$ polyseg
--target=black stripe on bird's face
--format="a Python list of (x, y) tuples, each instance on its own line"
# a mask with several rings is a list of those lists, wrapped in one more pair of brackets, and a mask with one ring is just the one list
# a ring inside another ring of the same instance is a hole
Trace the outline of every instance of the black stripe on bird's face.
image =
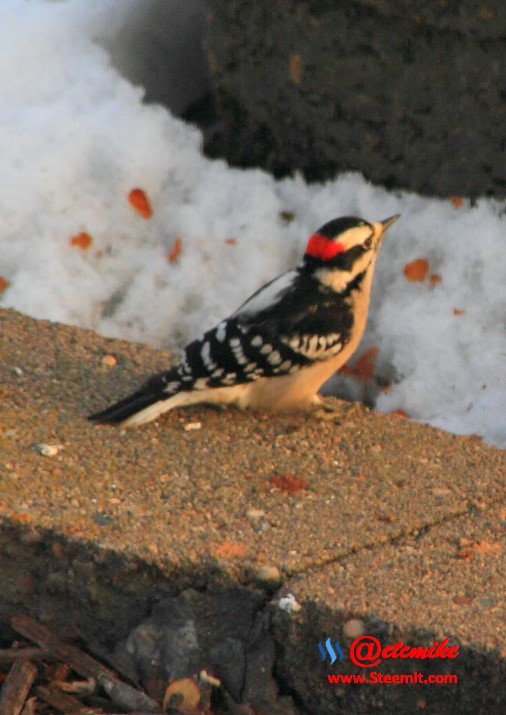
[(366, 221), (360, 218), (345, 216), (330, 221), (323, 225), (317, 232), (318, 234), (331, 239), (335, 238), (347, 231), (351, 229), (368, 226), (372, 229), (372, 226)]
[(311, 269), (323, 266), (332, 269), (334, 268), (348, 272), (352, 271), (355, 262), (365, 254), (374, 250), (375, 244), (375, 227), (362, 219), (351, 217), (344, 217), (328, 222), (309, 238), (304, 258), (304, 265)]

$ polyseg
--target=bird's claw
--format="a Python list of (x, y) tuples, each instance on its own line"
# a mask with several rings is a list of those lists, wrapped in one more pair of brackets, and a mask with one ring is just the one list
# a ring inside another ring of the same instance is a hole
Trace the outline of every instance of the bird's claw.
[(342, 418), (342, 410), (323, 403), (312, 412), (312, 416), (317, 419), (324, 421), (340, 422)]

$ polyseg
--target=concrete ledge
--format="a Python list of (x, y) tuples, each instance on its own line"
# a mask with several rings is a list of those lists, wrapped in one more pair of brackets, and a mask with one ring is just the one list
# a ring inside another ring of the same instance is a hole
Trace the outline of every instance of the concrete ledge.
[[(500, 712), (501, 690), (493, 685), (502, 674), (505, 620), (499, 609), (504, 604), (503, 549), (499, 543), (500, 503), (504, 496), (505, 453), (472, 438), (458, 437), (405, 420), (342, 403), (342, 424), (323, 424), (301, 415), (279, 417), (197, 408), (164, 416), (159, 423), (128, 431), (88, 424), (84, 415), (134, 387), (144, 376), (169, 364), (166, 352), (104, 338), (75, 328), (33, 320), (12, 311), (0, 311), (0, 611), (26, 611), (65, 632), (76, 623), (112, 648), (125, 638), (159, 600), (166, 597), (190, 599), (197, 624), (212, 594), (223, 594), (222, 622), (233, 617), (236, 592), (252, 600), (251, 613), (263, 615), (262, 644), (271, 643), (269, 652), (245, 644), (246, 662), (263, 661), (271, 679), (267, 712), (357, 712), (409, 712), (423, 698), (428, 712)], [(455, 686), (398, 687), (330, 686), (315, 644), (325, 636), (342, 639), (341, 625), (352, 616), (362, 619), (370, 632), (385, 640), (398, 635), (410, 641), (447, 635), (464, 649), (458, 660), (459, 684)], [(287, 614), (277, 607), (279, 595), (292, 591), (303, 608), (297, 614)], [(203, 664), (213, 650), (213, 629), (198, 631)], [(34, 448), (41, 443), (60, 446), (55, 456), (44, 456)], [(242, 691), (243, 702), (262, 702), (251, 686)], [(201, 422), (201, 429), (185, 431), (188, 422)], [(105, 354), (117, 358), (114, 367), (103, 363)], [(279, 692), (291, 694), (294, 703), (279, 699)]]

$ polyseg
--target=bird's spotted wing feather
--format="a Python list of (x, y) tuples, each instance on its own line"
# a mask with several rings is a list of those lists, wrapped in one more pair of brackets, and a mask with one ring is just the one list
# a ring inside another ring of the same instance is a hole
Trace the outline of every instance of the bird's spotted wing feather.
[(172, 370), (159, 376), (166, 384), (164, 394), (169, 395), (182, 390), (199, 390), (211, 387), (226, 387), (254, 381), (262, 377), (272, 377), (295, 371), (308, 364), (311, 360), (302, 353), (296, 351), (286, 342), (252, 326), (244, 326), (236, 318), (230, 318), (188, 345), (179, 364)]
[(353, 319), (348, 308), (331, 293), (319, 295), (318, 288), (311, 284), (293, 271), (272, 282), (259, 291), (229, 318), (187, 345), (179, 363), (170, 369), (152, 377), (134, 394), (90, 418), (101, 422), (121, 422), (157, 403), (167, 403), (178, 394), (228, 387), (253, 382), (261, 378), (271, 378), (296, 372), (313, 363), (337, 355), (348, 341)]

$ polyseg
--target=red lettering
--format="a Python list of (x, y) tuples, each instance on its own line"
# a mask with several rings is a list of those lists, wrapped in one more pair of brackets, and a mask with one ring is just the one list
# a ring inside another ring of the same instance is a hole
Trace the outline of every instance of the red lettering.
[(408, 644), (401, 649), (401, 650), (399, 654), (399, 657), (404, 658), (406, 658), (410, 657), (411, 648)]
[(459, 647), (460, 646), (456, 645), (455, 646), (451, 646), (448, 648), (448, 652), (447, 657), (452, 659), (458, 657)]
[(392, 655), (394, 648), (394, 646), (390, 645), (385, 647), (384, 647), (382, 651), (382, 657), (384, 658), (388, 658), (393, 657)]
[(403, 645), (403, 641), (399, 641), (401, 642), (398, 642), (393, 645), (393, 649), (391, 657), (394, 658), (398, 658), (399, 656), (399, 651), (400, 649)]
[(448, 649), (446, 645), (448, 642), (449, 638), (447, 637), (440, 642), (442, 643), (439, 643), (436, 649), (435, 656), (433, 657), (437, 657), (446, 658)]

